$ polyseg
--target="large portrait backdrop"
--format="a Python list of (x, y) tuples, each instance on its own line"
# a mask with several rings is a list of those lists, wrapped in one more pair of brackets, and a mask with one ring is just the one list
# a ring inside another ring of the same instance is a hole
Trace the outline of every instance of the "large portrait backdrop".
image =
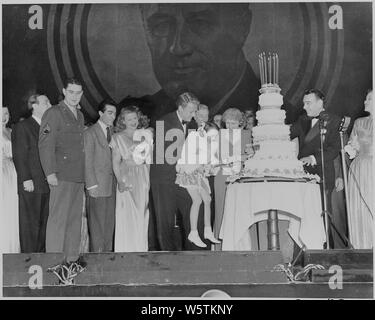
[(3, 5), (3, 104), (9, 107), (14, 122), (27, 111), (26, 98), (36, 90), (46, 93), (54, 104), (58, 101), (64, 79), (73, 75), (83, 80), (84, 94), (82, 105), (87, 121), (95, 121), (97, 104), (107, 96), (119, 102), (128, 96), (145, 99), (150, 102), (147, 112), (152, 116), (159, 116), (171, 109), (171, 102), (180, 91), (187, 90), (193, 91), (215, 113), (220, 113), (228, 106), (257, 109), (257, 97), (259, 86), (258, 54), (262, 52), (277, 52), (279, 57), (279, 83), (288, 106), (295, 111), (301, 110), (303, 90), (315, 87), (326, 93), (326, 105), (329, 110), (340, 115), (357, 116), (362, 110), (366, 89), (372, 87), (372, 2), (348, 3), (300, 3), (202, 4), (198, 3), (153, 5), (125, 4), (75, 4)]

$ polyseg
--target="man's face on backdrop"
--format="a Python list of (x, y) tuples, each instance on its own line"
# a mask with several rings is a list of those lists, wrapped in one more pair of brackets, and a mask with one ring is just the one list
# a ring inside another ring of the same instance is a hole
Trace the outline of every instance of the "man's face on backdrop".
[(235, 75), (237, 64), (236, 62), (241, 53), (243, 44), (247, 36), (251, 19), (247, 4), (241, 4), (237, 5), (200, 3), (180, 4), (148, 4), (142, 6), (142, 14), (156, 78), (168, 95), (174, 99), (183, 91), (190, 91), (196, 94), (199, 98), (214, 94), (220, 95), (220, 85), (230, 81)]

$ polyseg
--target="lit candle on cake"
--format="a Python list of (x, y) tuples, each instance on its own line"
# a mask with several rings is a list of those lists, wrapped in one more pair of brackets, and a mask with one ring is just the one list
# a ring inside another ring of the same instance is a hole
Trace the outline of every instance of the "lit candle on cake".
[(276, 84), (278, 84), (278, 76), (279, 66), (278, 59), (278, 55), (276, 52)]
[(267, 80), (265, 69), (266, 66), (265, 61), (264, 53), (265, 52), (261, 53), (262, 66), (262, 70), (263, 76), (264, 84), (266, 84)]
[(265, 53), (264, 54), (264, 73), (266, 78), (265, 79), (265, 84), (269, 83), (268, 82), (268, 78), (267, 65), (267, 59)]
[(262, 59), (260, 54), (258, 57), (259, 61), (259, 65), (260, 75), (261, 85), (265, 84), (264, 83), (263, 74)]
[(262, 69), (261, 70), (263, 81), (262, 85), (263, 84), (265, 83), (264, 70), (263, 55), (261, 52), (260, 56)]
[(270, 84), (272, 83), (271, 74), (271, 57), (269, 52), (268, 57), (268, 67), (269, 79), (268, 79)]
[(273, 66), (273, 84), (276, 84), (276, 58), (274, 53), (272, 54)]

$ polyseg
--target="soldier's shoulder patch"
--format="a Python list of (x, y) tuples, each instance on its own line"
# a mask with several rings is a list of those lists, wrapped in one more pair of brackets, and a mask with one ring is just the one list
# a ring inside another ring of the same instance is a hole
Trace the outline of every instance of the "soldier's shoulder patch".
[(47, 123), (44, 127), (42, 132), (44, 133), (42, 134), (46, 134), (50, 133), (51, 130), (49, 124)]

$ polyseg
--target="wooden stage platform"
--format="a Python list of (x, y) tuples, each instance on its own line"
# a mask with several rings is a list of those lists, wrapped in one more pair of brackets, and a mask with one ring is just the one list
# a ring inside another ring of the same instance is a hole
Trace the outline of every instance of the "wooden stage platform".
[[(162, 298), (200, 297), (209, 289), (220, 289), (233, 298), (373, 298), (373, 254), (371, 250), (310, 250), (303, 253), (298, 262), (298, 266), (293, 270), (294, 274), (309, 264), (319, 264), (325, 268), (312, 270), (303, 281), (293, 281), (283, 272), (274, 270), (275, 265), (284, 264), (281, 251), (223, 252), (197, 251), (130, 253), (118, 253), (86, 254), (82, 257), (87, 264), (85, 270), (76, 277), (73, 285), (64, 286), (59, 285), (57, 276), (46, 270), (58, 264), (63, 260), (62, 254), (3, 254), (3, 297), (149, 297)], [(35, 280), (35, 269), (42, 272), (42, 288), (31, 289), (29, 284)], [(330, 284), (337, 279), (342, 279), (342, 288), (332, 289)], [(337, 271), (337, 265), (342, 269), (342, 276)], [(29, 279), (34, 275), (34, 280)]]

